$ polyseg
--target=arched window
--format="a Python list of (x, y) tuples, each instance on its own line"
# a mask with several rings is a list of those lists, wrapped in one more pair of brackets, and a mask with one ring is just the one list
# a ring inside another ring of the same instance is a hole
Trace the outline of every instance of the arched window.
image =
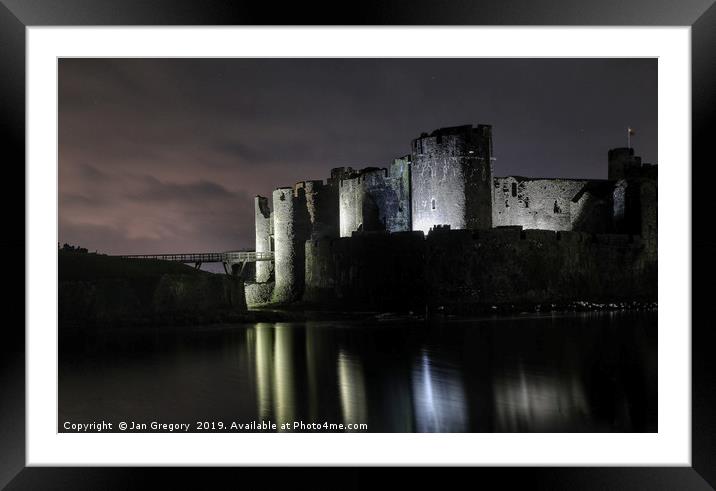
[(433, 199), (431, 201), (431, 209), (434, 210), (436, 209), (436, 201), (437, 200)]

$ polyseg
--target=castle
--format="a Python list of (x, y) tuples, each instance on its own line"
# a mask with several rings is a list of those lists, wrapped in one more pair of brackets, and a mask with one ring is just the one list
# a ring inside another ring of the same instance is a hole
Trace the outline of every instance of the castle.
[[(412, 308), (428, 302), (509, 303), (514, 301), (543, 302), (555, 297), (570, 299), (570, 294), (605, 300), (655, 297), (657, 242), (657, 166), (643, 163), (631, 148), (616, 148), (608, 152), (608, 179), (527, 178), (520, 176), (494, 177), (492, 126), (483, 124), (441, 128), (412, 140), (411, 153), (395, 160), (385, 168), (333, 168), (327, 181), (306, 181), (274, 190), (271, 198), (255, 196), (256, 252), (274, 252), (274, 262), (257, 262), (255, 283), (246, 284), (248, 304), (333, 300), (364, 306), (386, 306), (387, 301)], [(616, 278), (601, 278), (609, 272), (622, 282), (615, 287)], [(623, 289), (634, 286), (635, 294)]]

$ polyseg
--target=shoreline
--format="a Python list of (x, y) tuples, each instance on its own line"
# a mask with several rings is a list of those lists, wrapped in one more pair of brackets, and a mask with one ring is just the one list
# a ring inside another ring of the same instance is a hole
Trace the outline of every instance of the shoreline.
[(322, 322), (341, 321), (362, 321), (379, 324), (388, 324), (425, 323), (447, 321), (463, 321), (508, 318), (520, 318), (526, 316), (539, 316), (570, 315), (584, 313), (594, 313), (658, 311), (657, 302), (592, 302), (580, 301), (564, 305), (545, 305), (517, 306), (512, 304), (504, 306), (491, 306), (466, 312), (455, 313), (437, 309), (429, 314), (412, 312), (389, 312), (327, 309), (320, 309), (315, 306), (301, 303), (268, 305), (263, 307), (250, 309), (246, 312), (224, 311), (217, 311), (211, 314), (185, 312), (181, 315), (161, 316), (141, 316), (134, 318), (115, 319), (102, 324), (77, 322), (71, 323), (63, 323), (57, 327), (61, 334), (74, 334), (129, 333), (144, 332), (200, 330), (218, 326), (264, 323), (292, 323), (314, 321)]

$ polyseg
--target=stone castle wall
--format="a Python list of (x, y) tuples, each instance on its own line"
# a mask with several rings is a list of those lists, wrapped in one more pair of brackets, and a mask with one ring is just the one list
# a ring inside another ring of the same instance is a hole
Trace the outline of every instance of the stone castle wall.
[(305, 243), (305, 256), (306, 260), (305, 273), (305, 288), (303, 300), (310, 302), (316, 302), (329, 301), (334, 299), (335, 279), (335, 266), (331, 256), (332, 252), (332, 243), (335, 239), (325, 237), (321, 238), (313, 238)]
[(340, 237), (348, 237), (355, 231), (387, 231), (391, 232), (406, 231), (410, 229), (410, 164), (408, 159), (396, 159), (389, 169), (381, 168), (368, 168), (361, 171), (354, 172), (340, 180), (339, 189), (339, 207)]
[(658, 257), (658, 188), (656, 179), (646, 179), (641, 182), (640, 193), (641, 226), (640, 233), (645, 245), (645, 252), (649, 260), (656, 262)]
[[(572, 199), (591, 181), (586, 180), (526, 178), (516, 176), (494, 177), (494, 198), (492, 206), (493, 226), (521, 226), (526, 229), (537, 229), (557, 231), (567, 231), (573, 229), (574, 220), (578, 215), (577, 210), (583, 207), (572, 203)], [(575, 214), (572, 213), (574, 207)]]
[[(368, 308), (387, 311), (404, 310), (418, 311), (423, 308), (425, 283), (423, 270), (425, 242), (422, 232), (407, 231), (391, 234), (378, 232), (360, 234), (334, 240), (329, 244), (330, 250), (324, 250), (322, 255), (332, 262), (331, 267), (325, 271), (333, 275), (331, 279), (324, 278), (323, 283), (328, 286), (332, 281), (334, 299), (344, 306), (350, 308)], [(329, 299), (329, 291), (323, 290), (324, 299)]]
[(542, 230), (522, 230), (519, 226), (485, 230), (435, 230), (424, 239), (422, 232), (356, 234), (351, 237), (329, 240), (310, 246), (317, 249), (321, 265), (307, 280), (307, 288), (320, 293), (311, 300), (336, 301), (346, 307), (370, 308), (380, 310), (410, 310), (421, 313), (427, 304), (432, 311), (459, 312), (488, 310), (493, 306), (531, 306), (537, 304), (564, 304), (577, 301), (603, 302), (640, 301), (656, 301), (656, 262), (649, 257), (644, 244), (638, 236), (607, 234), (596, 235), (578, 232), (558, 232)]
[(521, 230), (517, 227), (479, 231), (450, 231), (431, 235), (428, 239), (427, 268), (426, 278), (430, 289), (429, 302), (434, 308), (441, 307), (450, 312), (464, 312), (505, 305), (529, 306), (536, 304), (564, 304), (581, 301), (602, 303), (636, 301), (652, 302), (657, 300), (657, 286), (656, 263), (649, 260), (639, 236), (607, 234), (597, 235), (579, 232), (536, 230)]

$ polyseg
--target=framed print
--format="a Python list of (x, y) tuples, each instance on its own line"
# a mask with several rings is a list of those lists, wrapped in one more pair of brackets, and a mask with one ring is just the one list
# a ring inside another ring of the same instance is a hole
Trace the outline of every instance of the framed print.
[[(23, 231), (4, 241), (9, 266), (20, 269), (19, 251), (24, 249), (25, 290), (8, 304), (24, 318), (9, 323), (3, 377), (2, 439), (5, 455), (0, 482), (11, 490), (50, 486), (121, 488), (142, 473), (159, 477), (179, 466), (220, 467), (227, 476), (263, 475), (255, 466), (348, 466), (357, 486), (375, 466), (460, 466), (495, 475), (511, 486), (522, 478), (548, 489), (581, 487), (710, 489), (714, 484), (713, 377), (709, 323), (701, 319), (713, 266), (713, 242), (706, 227), (708, 167), (713, 152), (707, 127), (713, 115), (715, 7), (704, 1), (675, 6), (568, 4), (456, 4), (441, 2), (367, 2), (349, 19), (312, 8), (271, 12), (255, 5), (179, 2), (117, 6), (111, 2), (5, 2), (2, 7), (3, 115), (10, 182), (24, 181), (25, 199), (7, 191), (8, 211), (24, 203)], [(178, 472), (183, 485), (200, 484), (209, 469)], [(324, 470), (295, 469), (312, 480)]]

